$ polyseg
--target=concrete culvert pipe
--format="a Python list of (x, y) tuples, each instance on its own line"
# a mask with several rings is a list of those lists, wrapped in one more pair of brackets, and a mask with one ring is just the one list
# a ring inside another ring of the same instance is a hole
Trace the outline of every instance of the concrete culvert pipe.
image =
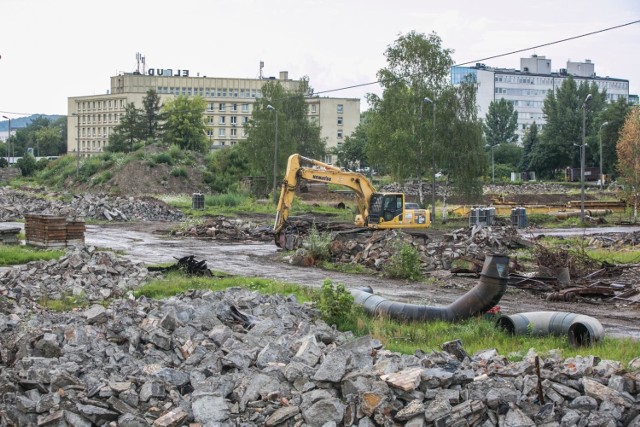
[(387, 316), (395, 320), (408, 321), (418, 321), (441, 320), (453, 322), (463, 320), (484, 313), (497, 304), (506, 291), (508, 278), (508, 257), (500, 255), (488, 255), (485, 260), (479, 283), (472, 289), (449, 305), (444, 307), (436, 307), (391, 301), (373, 294), (371, 288), (359, 289), (350, 289), (356, 304), (361, 305), (368, 314)]
[(513, 335), (519, 335), (528, 334), (536, 336), (541, 336), (552, 335), (561, 336), (566, 335), (570, 344), (574, 347), (589, 346), (598, 342), (604, 338), (604, 329), (601, 323), (596, 319), (589, 316), (566, 312), (562, 312), (542, 311), (543, 312), (532, 312), (501, 316), (496, 322), (496, 327), (501, 329)]

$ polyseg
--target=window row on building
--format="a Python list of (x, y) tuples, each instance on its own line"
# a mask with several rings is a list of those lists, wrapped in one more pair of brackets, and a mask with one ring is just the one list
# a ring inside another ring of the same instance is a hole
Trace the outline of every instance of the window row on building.
[(261, 89), (257, 89), (219, 88), (186, 87), (158, 86), (156, 89), (157, 93), (161, 94), (191, 96), (226, 98), (260, 98), (262, 95)]

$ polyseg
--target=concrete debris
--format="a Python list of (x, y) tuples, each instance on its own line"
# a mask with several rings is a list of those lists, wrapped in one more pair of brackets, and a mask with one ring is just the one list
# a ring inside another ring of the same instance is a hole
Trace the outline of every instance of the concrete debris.
[(248, 240), (273, 241), (273, 234), (271, 226), (258, 226), (254, 223), (241, 220), (231, 220), (223, 216), (217, 216), (219, 217), (207, 218), (200, 223), (187, 225), (184, 229), (172, 231), (173, 235), (203, 238), (207, 238), (226, 241), (241, 241)]
[[(367, 336), (358, 338), (338, 331), (318, 319), (315, 308), (297, 303), (292, 297), (263, 295), (235, 287), (224, 292), (193, 291), (161, 301), (139, 298), (113, 299), (110, 306), (95, 305), (85, 310), (55, 313), (25, 305), (18, 316), (14, 305), (0, 304), (0, 424), (10, 426), (147, 426), (305, 426), (356, 425), (360, 426), (493, 425), (638, 425), (640, 374), (617, 363), (588, 356), (563, 359), (554, 351), (541, 361), (540, 380), (534, 368), (536, 354), (530, 350), (520, 362), (511, 362), (491, 349), (468, 356), (461, 347), (452, 354), (442, 350), (403, 355), (386, 350), (378, 341)], [(251, 328), (230, 314), (232, 307), (254, 320)], [(91, 261), (73, 262), (80, 269), (90, 269)], [(541, 404), (539, 383), (546, 403)]]
[[(34, 308), (37, 304), (47, 300), (59, 300), (70, 298), (77, 302), (100, 303), (105, 300), (124, 296), (127, 291), (138, 287), (150, 278), (150, 273), (142, 264), (119, 258), (113, 252), (99, 251), (90, 246), (72, 248), (60, 260), (42, 261), (35, 261), (6, 270), (0, 274), (0, 298), (15, 302), (16, 314), (20, 315), (26, 310)], [(99, 305), (88, 310), (87, 321), (91, 323), (101, 323), (106, 320), (96, 307), (104, 308)]]
[(330, 250), (333, 261), (344, 263), (358, 263), (375, 270), (381, 270), (385, 264), (394, 253), (394, 246), (401, 244), (409, 245), (416, 249), (420, 255), (423, 273), (443, 269), (451, 269), (454, 259), (463, 258), (477, 261), (480, 272), (486, 252), (497, 253), (504, 253), (508, 250), (526, 245), (526, 241), (519, 236), (516, 229), (510, 226), (481, 227), (475, 226), (470, 228), (462, 228), (451, 232), (443, 236), (441, 240), (428, 240), (427, 235), (419, 233), (413, 234), (397, 230), (385, 230), (362, 234), (337, 234), (330, 246)]
[(25, 214), (42, 214), (67, 217), (81, 217), (89, 219), (116, 221), (181, 221), (185, 217), (179, 210), (171, 208), (160, 200), (150, 197), (137, 197), (111, 196), (103, 194), (93, 194), (87, 193), (72, 195), (65, 195), (57, 193), (51, 193), (44, 195), (6, 188), (0, 188), (0, 221), (13, 221), (22, 219)]

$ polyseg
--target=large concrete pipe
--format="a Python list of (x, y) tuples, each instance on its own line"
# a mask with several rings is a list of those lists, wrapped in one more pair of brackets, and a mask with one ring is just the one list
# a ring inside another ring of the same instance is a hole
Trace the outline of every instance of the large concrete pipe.
[(408, 321), (443, 320), (452, 322), (462, 320), (477, 315), (482, 314), (497, 304), (506, 290), (508, 277), (508, 257), (500, 255), (488, 255), (485, 260), (479, 283), (475, 287), (446, 307), (435, 307), (390, 301), (372, 293), (372, 289), (350, 289), (356, 304), (361, 305), (368, 314), (375, 315), (383, 315), (397, 320)]
[(604, 338), (604, 329), (601, 323), (596, 319), (589, 316), (566, 312), (562, 312), (542, 311), (544, 312), (530, 312), (501, 316), (496, 322), (496, 327), (506, 331), (513, 335), (528, 334), (536, 336), (555, 335), (560, 336), (567, 335), (570, 344), (575, 347), (582, 346), (588, 346), (597, 342)]

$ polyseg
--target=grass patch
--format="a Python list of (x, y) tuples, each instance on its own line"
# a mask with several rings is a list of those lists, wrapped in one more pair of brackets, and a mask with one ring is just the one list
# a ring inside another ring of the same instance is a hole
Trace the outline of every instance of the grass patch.
[(65, 250), (44, 250), (27, 246), (11, 245), (0, 245), (0, 266), (16, 265), (25, 264), (32, 261), (37, 261), (39, 260), (48, 261), (52, 259), (57, 259), (61, 257), (65, 254)]
[(353, 263), (343, 264), (338, 263), (338, 264), (327, 261), (321, 261), (316, 264), (319, 268), (330, 271), (334, 271), (343, 273), (356, 274), (374, 274), (374, 271), (360, 264)]
[[(522, 360), (531, 347), (540, 355), (544, 356), (552, 350), (559, 350), (564, 358), (587, 354), (597, 356), (603, 359), (616, 360), (626, 364), (640, 353), (640, 340), (605, 338), (602, 342), (592, 347), (575, 349), (570, 346), (566, 337), (536, 337), (524, 335), (511, 336), (494, 328), (494, 321), (478, 317), (455, 323), (450, 323), (441, 321), (404, 323), (385, 318), (374, 318), (365, 314), (359, 306), (350, 307), (348, 312), (345, 304), (343, 309), (332, 313), (338, 329), (342, 331), (351, 331), (357, 336), (370, 335), (382, 342), (387, 349), (411, 355), (418, 349), (427, 352), (440, 349), (441, 344), (460, 338), (466, 351), (470, 354), (483, 350), (494, 348), (501, 354), (506, 356), (512, 361)], [(145, 296), (153, 298), (166, 298), (193, 289), (207, 289), (215, 291), (221, 291), (231, 287), (242, 287), (267, 294), (295, 295), (299, 302), (316, 301), (324, 299), (325, 305), (333, 300), (341, 300), (339, 289), (335, 289), (336, 294), (323, 296), (320, 290), (265, 279), (244, 277), (202, 278), (190, 278), (177, 273), (171, 273), (164, 278), (151, 282), (135, 292), (136, 296)]]
[(188, 277), (178, 272), (173, 272), (160, 279), (152, 281), (143, 286), (134, 292), (135, 297), (144, 296), (157, 299), (166, 298), (191, 290), (202, 290), (221, 291), (233, 287), (242, 287), (260, 292), (266, 294), (272, 294), (295, 295), (299, 302), (303, 302), (310, 301), (313, 294), (313, 290), (299, 286), (267, 279), (247, 277), (216, 277), (212, 278), (194, 277)]
[(79, 295), (75, 295), (65, 294), (59, 299), (51, 299), (46, 297), (39, 301), (40, 305), (50, 310), (57, 312), (67, 312), (79, 308), (83, 309), (89, 307), (90, 303), (84, 294)]

